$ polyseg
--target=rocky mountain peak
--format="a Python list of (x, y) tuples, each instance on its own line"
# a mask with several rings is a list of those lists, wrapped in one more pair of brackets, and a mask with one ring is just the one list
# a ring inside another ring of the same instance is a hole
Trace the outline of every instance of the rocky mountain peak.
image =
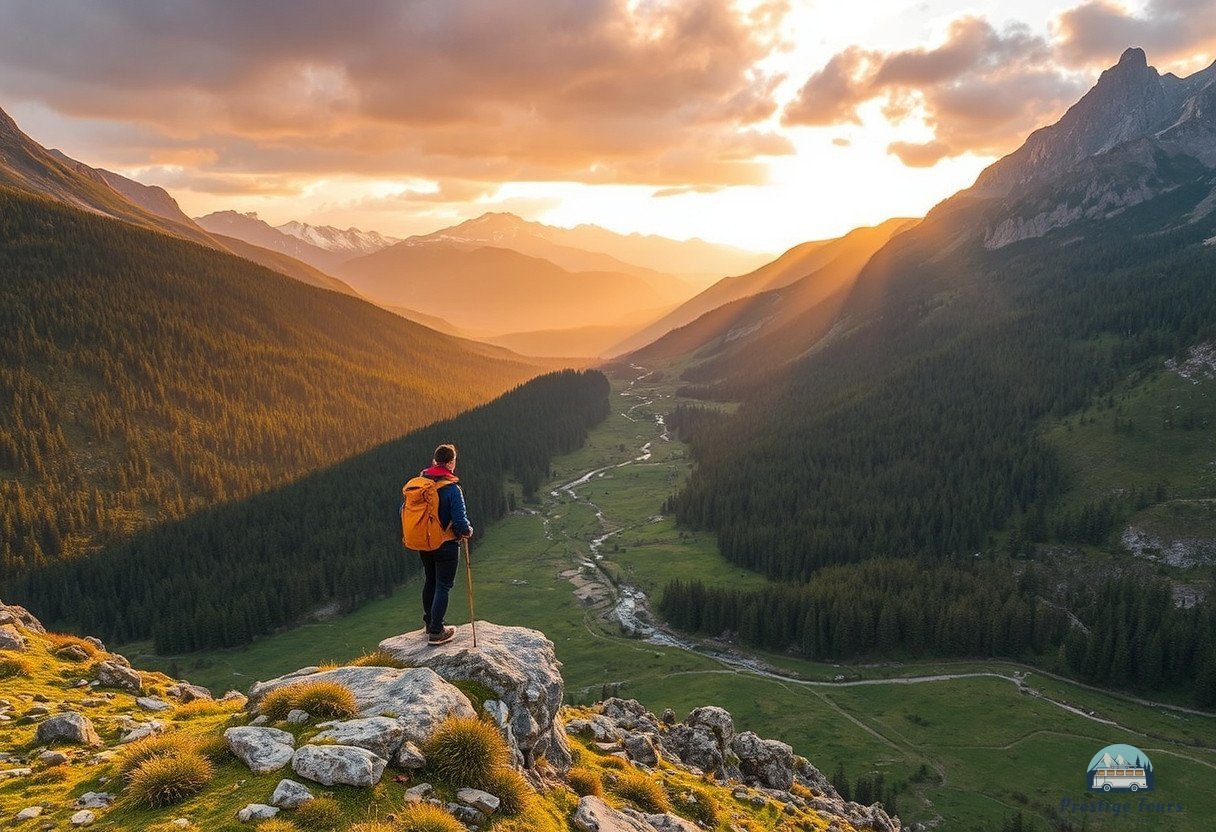
[(1121, 55), (1117, 65), (1119, 68), (1124, 66), (1146, 68), (1147, 66), (1147, 56), (1143, 49), (1136, 47), (1129, 47)]

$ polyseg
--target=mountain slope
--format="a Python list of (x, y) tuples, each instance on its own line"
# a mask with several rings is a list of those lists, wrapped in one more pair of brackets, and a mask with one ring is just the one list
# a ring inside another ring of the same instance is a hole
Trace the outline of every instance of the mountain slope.
[(182, 517), (206, 505), (252, 494), (479, 403), (538, 373), (541, 368), (505, 351), (461, 341), (414, 324), (356, 298), (316, 289), (228, 254), (7, 189), (0, 196), (0, 318), (7, 336), (0, 346), (0, 400), (11, 403), (0, 412), (0, 497), (12, 534), (5, 534), (1, 566), (5, 575), (85, 552), (162, 519)]
[[(852, 279), (873, 253), (883, 246), (891, 237), (915, 225), (918, 220), (895, 218), (876, 226), (856, 229), (837, 239), (804, 243), (792, 248), (775, 260), (748, 274), (724, 278), (644, 329), (614, 346), (608, 354), (617, 355), (635, 350), (728, 304), (789, 285), (822, 272), (813, 282), (825, 290), (824, 297)], [(727, 337), (729, 328), (749, 326), (767, 318), (767, 314), (756, 314), (752, 305), (736, 304), (731, 311), (721, 311), (700, 324), (701, 334), (689, 341), (687, 332), (658, 348), (660, 354), (671, 356), (675, 341), (688, 344), (684, 351), (696, 349), (718, 336)], [(803, 290), (800, 300), (803, 306), (782, 313), (787, 317), (810, 308), (805, 304), (813, 304), (817, 290)], [(759, 306), (766, 308), (774, 299), (773, 295), (759, 301)]]
[(289, 256), (330, 274), (334, 274), (336, 269), (347, 257), (339, 253), (331, 252), (276, 229), (258, 218), (256, 213), (240, 213), (233, 211), (220, 211), (195, 219), (198, 225), (208, 232), (236, 238), (260, 247)]
[(31, 194), (45, 196), (78, 208), (193, 241), (214, 248), (220, 246), (195, 224), (159, 215), (132, 202), (111, 186), (99, 171), (54, 151), (49, 151), (25, 135), (4, 111), (0, 109), (0, 185)]
[(212, 237), (234, 254), (306, 284), (357, 297), (358, 293), (347, 284), (304, 262), (282, 253), (258, 246), (240, 239), (213, 232)]
[(408, 241), (367, 256), (348, 261), (336, 273), (365, 296), (387, 305), (401, 305), (432, 315), (450, 319), (459, 327), (492, 335), (539, 329), (552, 322), (566, 328), (586, 326), (619, 319), (645, 320), (655, 307), (669, 301), (646, 281), (632, 275), (610, 272), (569, 272), (552, 263), (508, 249), (491, 247), (469, 248), (466, 244), (442, 243), (411, 245)]

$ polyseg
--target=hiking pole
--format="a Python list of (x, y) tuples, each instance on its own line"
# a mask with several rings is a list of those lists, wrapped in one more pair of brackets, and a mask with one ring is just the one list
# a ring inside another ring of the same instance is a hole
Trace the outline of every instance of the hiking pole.
[(466, 580), (469, 611), (472, 632), (473, 648), (477, 647), (474, 606), (473, 587), (471, 567), (471, 559), (468, 538), (463, 538), (462, 541), (464, 552), (466, 567)]

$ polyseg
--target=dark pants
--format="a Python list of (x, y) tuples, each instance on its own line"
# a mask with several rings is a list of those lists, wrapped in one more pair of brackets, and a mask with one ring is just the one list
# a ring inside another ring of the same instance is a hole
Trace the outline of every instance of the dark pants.
[(422, 596), (424, 627), (431, 633), (441, 633), (445, 626), (444, 618), (448, 605), (450, 592), (453, 586), (458, 567), (459, 549), (456, 541), (450, 541), (437, 550), (419, 553), (423, 565), (425, 577)]

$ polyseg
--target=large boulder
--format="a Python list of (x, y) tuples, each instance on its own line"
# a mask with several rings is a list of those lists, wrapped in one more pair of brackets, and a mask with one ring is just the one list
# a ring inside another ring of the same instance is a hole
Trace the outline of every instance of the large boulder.
[(352, 720), (323, 723), (319, 726), (325, 729), (313, 737), (314, 741), (331, 741), (335, 744), (364, 748), (385, 759), (391, 759), (401, 746), (405, 736), (405, 730), (398, 720), (386, 717), (370, 717)]
[(380, 643), (380, 648), (407, 664), (431, 668), (445, 679), (473, 681), (495, 692), (506, 708), (505, 718), (498, 721), (518, 764), (531, 768), (540, 755), (561, 772), (567, 770), (571, 763), (570, 750), (557, 716), (563, 702), (564, 684), (553, 643), (538, 631), (526, 628), (501, 626), (479, 620), (476, 624), (478, 644), (473, 648), (471, 625), (457, 626), (455, 638), (443, 645), (430, 646), (419, 631), (389, 638)]
[(428, 739), (438, 725), (449, 716), (476, 716), (468, 697), (429, 668), (341, 667), (324, 671), (311, 668), (254, 685), (249, 694), (250, 705), (255, 706), (270, 691), (289, 684), (318, 681), (338, 682), (353, 692), (361, 718), (388, 716), (396, 720), (404, 731), (402, 739), (420, 743)]
[(582, 832), (654, 832), (654, 827), (648, 823), (629, 816), (613, 808), (600, 798), (592, 796), (584, 796), (580, 801), (572, 820), (573, 826)]
[(301, 777), (329, 786), (339, 784), (360, 787), (369, 787), (378, 783), (387, 764), (386, 760), (365, 749), (351, 746), (331, 745), (305, 745), (298, 748), (292, 759), (292, 769)]
[(239, 726), (226, 729), (224, 739), (231, 752), (255, 773), (266, 773), (279, 770), (292, 761), (295, 738), (289, 732), (269, 727)]
[(685, 819), (671, 813), (647, 814), (645, 820), (658, 832), (700, 832), (700, 828), (695, 824)]
[(87, 745), (101, 745), (102, 742), (89, 718), (77, 712), (68, 712), (49, 717), (39, 724), (36, 733), (36, 741), (41, 744), (48, 744), (56, 742), (66, 742)]
[(14, 624), (19, 628), (34, 633), (45, 634), (46, 630), (39, 620), (23, 607), (16, 605), (8, 605), (0, 601), (0, 625), (7, 624)]
[(738, 766), (746, 778), (753, 779), (763, 786), (784, 791), (788, 791), (794, 783), (796, 771), (796, 758), (791, 747), (786, 743), (775, 740), (761, 738), (753, 732), (748, 731), (740, 734), (733, 739), (731, 747), (739, 761)]

